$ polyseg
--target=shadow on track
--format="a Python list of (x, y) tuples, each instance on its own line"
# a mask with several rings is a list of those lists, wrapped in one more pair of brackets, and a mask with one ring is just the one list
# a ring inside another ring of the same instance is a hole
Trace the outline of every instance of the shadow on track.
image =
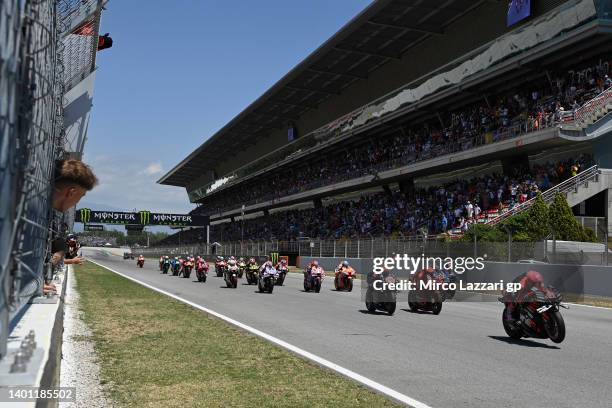
[(430, 311), (424, 310), (420, 310), (414, 311), (410, 309), (403, 308), (399, 310), (401, 310), (409, 313), (416, 314), (422, 314), (436, 316)]
[(560, 350), (560, 348), (556, 346), (551, 346), (547, 344), (541, 343), (535, 341), (524, 339), (516, 340), (509, 337), (501, 336), (487, 336), (490, 338), (496, 340), (505, 342), (509, 344), (513, 344), (526, 347), (539, 348), (553, 349)]
[(363, 314), (374, 315), (383, 315), (392, 317), (392, 315), (390, 315), (386, 312), (380, 311), (368, 312), (370, 311), (362, 309), (358, 311)]

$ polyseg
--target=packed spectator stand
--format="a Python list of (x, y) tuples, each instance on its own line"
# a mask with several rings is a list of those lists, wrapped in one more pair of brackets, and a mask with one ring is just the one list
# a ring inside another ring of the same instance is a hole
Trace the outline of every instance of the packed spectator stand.
[(548, 79), (526, 85), (519, 90), (508, 92), (469, 107), (448, 113), (445, 117), (411, 128), (402, 128), (393, 135), (363, 140), (356, 145), (321, 157), (316, 155), (297, 165), (284, 167), (282, 171), (266, 173), (263, 179), (254, 178), (245, 183), (229, 186), (205, 198), (197, 212), (210, 215), (244, 204), (248, 205), (271, 200), (365, 175), (372, 174), (450, 153), (467, 150), (480, 145), (491, 143), (553, 126), (572, 119), (574, 110), (612, 85), (610, 77), (610, 63), (600, 61), (585, 68), (556, 75), (549, 75)]
[[(510, 176), (497, 174), (484, 175), (465, 180), (455, 180), (445, 184), (416, 189), (411, 195), (400, 191), (365, 194), (355, 199), (331, 203), (320, 208), (281, 211), (265, 216), (239, 221), (222, 223), (211, 226), (211, 239), (220, 241), (257, 240), (296, 240), (304, 237), (326, 239), (335, 239), (380, 236), (391, 237), (400, 235), (413, 236), (419, 229), (429, 234), (455, 231), (464, 233), (472, 223), (484, 223), (519, 204), (588, 168), (592, 163), (592, 157), (585, 155), (554, 163), (534, 164), (530, 169)], [(180, 238), (175, 234), (162, 241), (161, 245), (177, 244), (180, 239), (183, 244), (204, 241), (204, 230), (189, 230), (182, 233)]]

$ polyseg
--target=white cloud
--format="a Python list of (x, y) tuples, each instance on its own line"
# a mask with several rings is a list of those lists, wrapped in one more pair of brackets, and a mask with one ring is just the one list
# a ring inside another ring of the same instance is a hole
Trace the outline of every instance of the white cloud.
[(184, 188), (160, 185), (156, 183), (157, 177), (152, 176), (163, 172), (161, 163), (151, 163), (147, 165), (145, 160), (139, 160), (134, 154), (124, 158), (118, 155), (113, 157), (105, 156), (87, 156), (83, 159), (92, 167), (99, 180), (99, 185), (89, 192), (84, 200), (88, 202), (94, 202), (128, 210), (137, 209), (146, 209), (156, 212), (185, 213), (193, 209), (194, 205), (189, 202), (188, 197)]
[(163, 169), (161, 163), (157, 162), (158, 163), (152, 163), (147, 166), (143, 171), (143, 173), (150, 176), (162, 173)]

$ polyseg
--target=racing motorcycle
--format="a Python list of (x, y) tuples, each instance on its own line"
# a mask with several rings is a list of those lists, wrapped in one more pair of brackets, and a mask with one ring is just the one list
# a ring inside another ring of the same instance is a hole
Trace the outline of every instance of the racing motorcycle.
[(259, 276), (258, 283), (258, 288), (260, 293), (267, 292), (272, 294), (275, 284), (276, 280), (280, 273), (272, 266), (266, 266), (261, 272)]
[(230, 261), (227, 266), (224, 270), (224, 279), (228, 288), (237, 288), (238, 277), (239, 269), (237, 263), (234, 261)]
[(203, 260), (199, 260), (196, 265), (196, 276), (198, 280), (198, 282), (205, 282), (207, 277), (209, 266), (207, 262)]
[(258, 274), (259, 266), (255, 263), (251, 263), (253, 264), (249, 264), (246, 273), (246, 278), (247, 282), (249, 285), (258, 283)]
[(138, 267), (143, 268), (144, 264), (144, 257), (139, 257), (137, 260), (137, 265)]
[(367, 276), (367, 282), (368, 286), (366, 291), (365, 302), (368, 312), (373, 313), (377, 310), (386, 312), (390, 315), (393, 315), (396, 309), (397, 303), (397, 291), (391, 289), (387, 286), (383, 286), (378, 289), (374, 289), (374, 282), (378, 280), (388, 284), (396, 283), (396, 279), (394, 275), (387, 271), (380, 274), (376, 274), (372, 273)]
[(280, 265), (277, 271), (278, 271), (278, 276), (275, 283), (276, 285), (281, 286), (283, 285), (285, 278), (288, 272), (288, 269), (286, 265)]
[(353, 281), (355, 273), (352, 268), (349, 268), (345, 270), (336, 270), (335, 275), (334, 284), (336, 291), (341, 291), (345, 290), (351, 292), (353, 288)]
[(181, 264), (182, 262), (183, 261), (179, 260), (175, 262), (174, 263), (172, 266), (172, 276), (178, 276), (181, 268)]
[(318, 266), (312, 266), (308, 272), (308, 270), (304, 272), (304, 280), (303, 284), (305, 292), (314, 291), (315, 293), (319, 293), (321, 288), (322, 281), (324, 277), (324, 271), (322, 267)]
[(181, 272), (183, 277), (185, 278), (189, 278), (193, 269), (194, 265), (193, 260), (189, 258), (183, 263), (183, 267)]
[(545, 339), (548, 338), (555, 343), (560, 343), (564, 340), (566, 331), (564, 320), (560, 312), (560, 307), (569, 308), (561, 304), (562, 296), (560, 292), (554, 288), (549, 286), (546, 294), (538, 289), (532, 288), (527, 295), (525, 301), (517, 302), (512, 315), (514, 322), (504, 319), (509, 303), (513, 301), (512, 295), (508, 293), (499, 299), (505, 306), (502, 316), (503, 327), (508, 336), (517, 340), (523, 337), (528, 337)]
[(410, 310), (414, 312), (421, 311), (430, 311), (435, 315), (439, 315), (442, 309), (442, 304), (445, 298), (441, 290), (420, 289), (420, 282), (429, 281), (439, 282), (439, 277), (432, 271), (421, 271), (420, 273), (414, 274), (410, 277), (410, 281), (414, 284), (415, 289), (409, 291), (408, 296), (408, 303)]
[[(456, 284), (457, 280), (456, 274), (452, 271), (442, 270), (436, 270), (434, 273), (434, 277), (437, 281), (437, 282), (441, 283), (452, 284), (450, 283)], [(453, 299), (455, 295), (455, 289), (449, 289), (441, 291), (442, 302), (448, 299)]]
[(219, 277), (223, 277), (226, 269), (227, 269), (227, 263), (224, 261), (220, 261), (215, 264), (215, 268), (216, 276)]
[(163, 269), (164, 258), (162, 258), (164, 257), (160, 258), (159, 263), (159, 270), (162, 271)]
[(162, 272), (163, 274), (167, 274), (169, 270), (170, 266), (170, 261), (169, 259), (165, 259), (162, 266)]
[(242, 278), (247, 269), (247, 265), (244, 261), (240, 261), (238, 264), (239, 270), (238, 277), (241, 278)]

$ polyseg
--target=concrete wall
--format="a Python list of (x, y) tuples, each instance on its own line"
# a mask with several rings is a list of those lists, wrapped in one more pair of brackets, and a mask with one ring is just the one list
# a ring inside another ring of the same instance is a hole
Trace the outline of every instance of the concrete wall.
[[(496, 282), (500, 280), (511, 281), (520, 274), (532, 270), (536, 270), (542, 274), (546, 283), (551, 285), (564, 292), (612, 297), (612, 266), (572, 265), (537, 264), (527, 264), (488, 262), (482, 271), (472, 271), (459, 275), (459, 279), (468, 282)], [(346, 258), (322, 258), (301, 256), (298, 266), (302, 268), (312, 260), (317, 259), (322, 267), (327, 271), (331, 271)], [(367, 273), (372, 270), (372, 258), (347, 258), (351, 265), (359, 273)]]

